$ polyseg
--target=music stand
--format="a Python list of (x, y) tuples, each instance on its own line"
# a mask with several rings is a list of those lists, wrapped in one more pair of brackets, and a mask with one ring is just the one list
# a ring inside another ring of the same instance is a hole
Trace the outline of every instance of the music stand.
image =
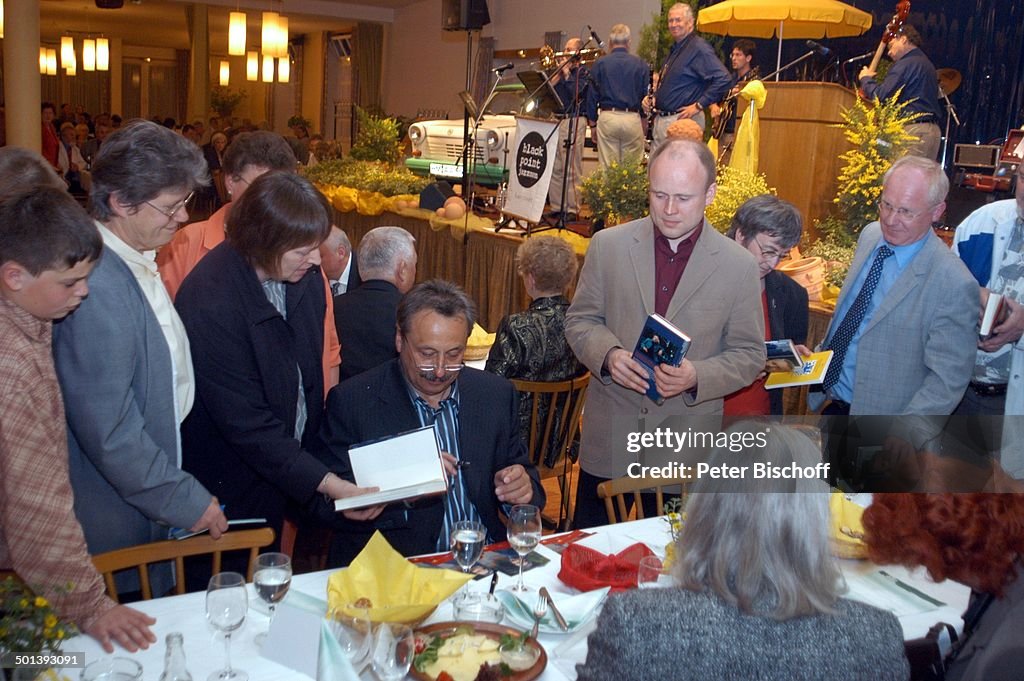
[(480, 117), (480, 113), (476, 103), (470, 92), (466, 90), (464, 90), (458, 93), (466, 111), (474, 121), (478, 121)]
[(564, 106), (559, 96), (555, 91), (550, 82), (550, 78), (542, 72), (536, 71), (521, 71), (516, 74), (529, 93), (526, 98), (526, 107), (532, 100), (537, 103), (532, 110), (524, 111), (529, 115), (541, 118), (563, 113)]

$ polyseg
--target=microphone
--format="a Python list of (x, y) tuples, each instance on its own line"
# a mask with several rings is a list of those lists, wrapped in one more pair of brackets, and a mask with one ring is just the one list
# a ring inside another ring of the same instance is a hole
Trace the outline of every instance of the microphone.
[(491, 69), (492, 72), (498, 74), (499, 76), (505, 71), (509, 69), (513, 68), (514, 64), (512, 62), (508, 62), (508, 63)]
[(856, 56), (846, 60), (842, 63), (846, 64), (865, 59), (874, 56), (874, 49), (861, 55)]
[(827, 57), (831, 55), (832, 51), (831, 49), (815, 41), (811, 40), (807, 40), (806, 43), (807, 47), (815, 51), (819, 55), (823, 57)]
[(590, 25), (587, 25), (591, 38), (601, 49), (605, 49), (605, 44), (593, 29)]

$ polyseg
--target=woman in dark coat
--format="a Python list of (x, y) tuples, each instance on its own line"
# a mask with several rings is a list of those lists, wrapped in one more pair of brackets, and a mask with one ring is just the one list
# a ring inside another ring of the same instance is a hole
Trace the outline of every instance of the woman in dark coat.
[[(227, 240), (209, 253), (185, 279), (175, 302), (187, 330), (194, 358), (197, 389), (196, 405), (182, 427), (183, 465), (219, 496), (229, 518), (263, 517), (280, 534), (287, 500), (310, 509), (325, 505), (325, 497), (340, 498), (365, 491), (336, 476), (305, 449), (318, 431), (324, 406), (321, 363), (326, 297), (318, 247), (331, 230), (331, 209), (326, 199), (307, 180), (291, 173), (271, 172), (257, 178), (234, 205), (226, 223)], [(377, 510), (345, 512), (353, 518), (372, 517)]]
[[(727, 234), (747, 249), (758, 261), (765, 318), (766, 340), (791, 339), (802, 355), (810, 354), (810, 350), (805, 346), (808, 326), (808, 297), (805, 289), (790, 278), (775, 269), (800, 240), (802, 233), (802, 220), (798, 210), (793, 204), (770, 195), (761, 195), (748, 200), (737, 210)], [(725, 416), (742, 416), (783, 415), (782, 389), (766, 390), (764, 384), (768, 367), (749, 387), (725, 397), (724, 412)]]

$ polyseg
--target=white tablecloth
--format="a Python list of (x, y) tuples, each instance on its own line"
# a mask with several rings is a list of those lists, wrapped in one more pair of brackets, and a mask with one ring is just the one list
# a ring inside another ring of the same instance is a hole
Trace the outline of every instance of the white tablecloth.
[[(840, 561), (849, 589), (849, 596), (896, 612), (907, 638), (923, 636), (931, 625), (940, 620), (958, 625), (969, 596), (969, 588), (954, 582), (934, 583), (920, 570), (911, 571), (898, 567), (881, 568), (863, 561)], [(183, 632), (189, 670), (196, 681), (202, 681), (213, 671), (222, 667), (224, 660), (223, 638), (205, 621), (205, 593), (194, 593), (131, 604), (136, 608), (156, 618), (153, 628), (159, 642), (146, 650), (131, 655), (120, 649), (115, 654), (134, 658), (143, 665), (145, 681), (157, 681), (163, 669), (164, 639), (169, 632)], [(267, 629), (269, 619), (256, 607), (251, 607), (244, 625), (232, 635), (232, 665), (247, 672), (251, 681), (305, 681), (309, 677), (261, 657), (253, 636)], [(541, 681), (560, 681), (575, 678), (574, 665), (586, 659), (585, 631), (581, 634), (541, 634), (538, 639), (549, 655), (549, 662)], [(659, 552), (669, 540), (667, 524), (661, 517), (595, 529), (597, 542), (606, 542), (610, 549), (622, 548), (632, 542), (642, 542)], [(526, 572), (523, 579), (532, 587), (547, 586), (557, 601), (559, 594), (575, 593), (557, 579), (560, 555), (541, 545), (537, 550), (550, 559), (549, 563)], [(293, 576), (292, 589), (323, 599), (330, 570)], [(63, 650), (85, 652), (88, 662), (103, 656), (103, 651), (92, 638), (81, 636), (68, 641)], [(427, 619), (428, 624), (452, 619), (452, 604), (444, 603)], [(469, 589), (487, 590), (490, 579), (482, 579), (470, 583)], [(515, 578), (501, 574), (498, 589), (511, 587)], [(915, 595), (914, 589), (943, 605), (935, 605)], [(77, 680), (79, 670), (66, 670), (68, 676)], [(260, 602), (252, 592), (250, 605)], [(366, 671), (364, 678), (371, 679), (372, 675)]]

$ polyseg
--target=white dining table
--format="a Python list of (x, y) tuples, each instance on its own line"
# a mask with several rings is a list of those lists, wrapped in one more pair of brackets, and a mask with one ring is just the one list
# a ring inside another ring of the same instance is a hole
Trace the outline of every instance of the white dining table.
[[(841, 568), (848, 587), (847, 596), (895, 612), (907, 638), (921, 637), (937, 620), (959, 625), (969, 596), (969, 588), (954, 582), (935, 583), (922, 571), (893, 566), (880, 567), (865, 561), (840, 560)], [(145, 681), (158, 681), (163, 668), (164, 640), (169, 632), (183, 633), (188, 667), (195, 681), (201, 681), (224, 664), (224, 644), (222, 636), (205, 621), (205, 593), (192, 593), (134, 603), (130, 606), (153, 616), (157, 620), (152, 629), (159, 641), (148, 649), (131, 654), (119, 648), (115, 655), (136, 659), (143, 667)], [(233, 666), (248, 673), (250, 681), (304, 681), (310, 677), (261, 656), (254, 637), (268, 628), (268, 618), (250, 583), (250, 609), (245, 622), (232, 636), (231, 657)], [(595, 535), (582, 541), (596, 548), (606, 544), (612, 551), (640, 541), (660, 553), (670, 539), (668, 525), (662, 517), (591, 528)], [(539, 634), (538, 639), (548, 655), (547, 667), (539, 678), (543, 681), (575, 680), (575, 665), (585, 660), (587, 627), (570, 634)], [(546, 586), (555, 600), (577, 592), (559, 581), (560, 554), (540, 544), (536, 550), (551, 561), (524, 573), (525, 584), (535, 589)], [(291, 590), (326, 600), (327, 581), (333, 570), (294, 575)], [(84, 635), (69, 639), (62, 650), (84, 653), (87, 662), (106, 655), (94, 640)], [(446, 601), (426, 620), (425, 624), (452, 620), (452, 602)], [(515, 577), (500, 574), (497, 589), (507, 589), (513, 585)], [(490, 579), (469, 582), (468, 589), (486, 591)], [(63, 672), (74, 681), (78, 679), (79, 669), (68, 669)], [(362, 678), (374, 679), (367, 669)]]

